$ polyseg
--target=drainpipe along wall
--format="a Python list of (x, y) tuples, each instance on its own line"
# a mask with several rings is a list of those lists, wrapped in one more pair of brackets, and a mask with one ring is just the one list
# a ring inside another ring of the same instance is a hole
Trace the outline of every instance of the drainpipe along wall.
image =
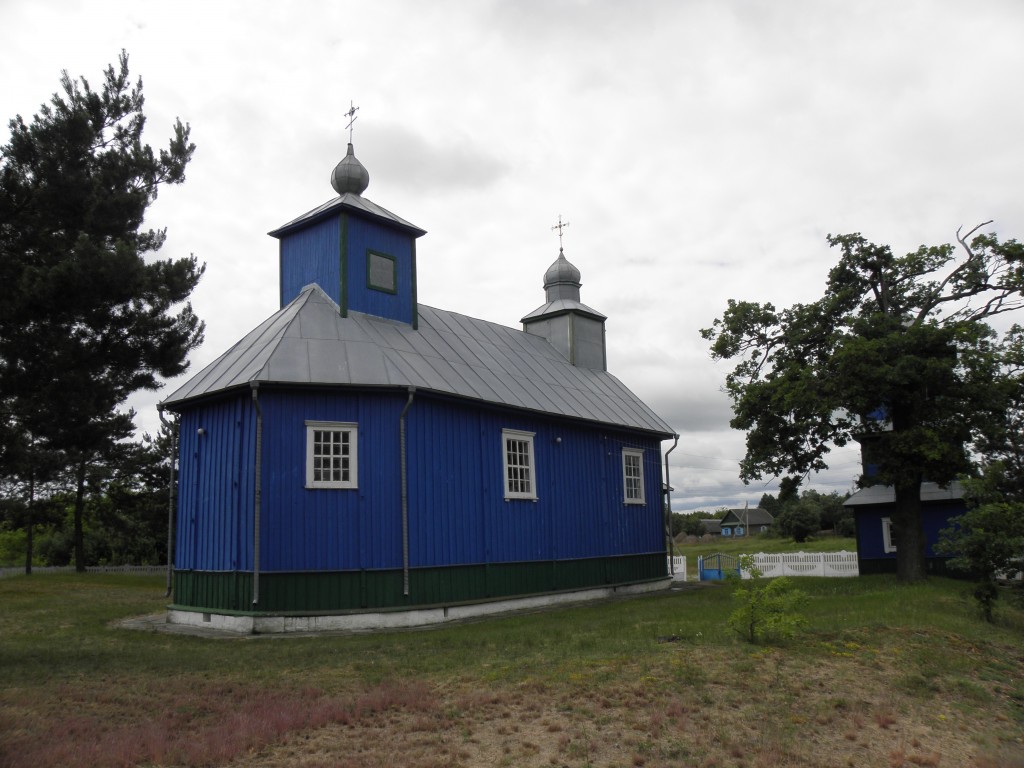
[(665, 479), (664, 477), (666, 499), (665, 506), (665, 521), (667, 544), (667, 550), (669, 557), (669, 562), (670, 574), (674, 577), (675, 573), (674, 568), (674, 561), (673, 557), (674, 553), (671, 531), (671, 488), (669, 466), (669, 454), (677, 448), (679, 440), (679, 435), (674, 435), (674, 445), (664, 454), (665, 472)]
[(403, 596), (409, 596), (409, 542), (407, 458), (406, 435), (406, 416), (413, 403), (415, 392), (415, 387), (409, 387), (407, 401), (401, 413), (399, 421), (400, 443), (400, 467), (402, 534), (403, 566)]
[(262, 411), (258, 397), (258, 382), (251, 382), (252, 398), (256, 413), (256, 440), (254, 466), (254, 510), (253, 547), (253, 575), (252, 606), (257, 607), (259, 600), (260, 537), (261, 485), (262, 435)]

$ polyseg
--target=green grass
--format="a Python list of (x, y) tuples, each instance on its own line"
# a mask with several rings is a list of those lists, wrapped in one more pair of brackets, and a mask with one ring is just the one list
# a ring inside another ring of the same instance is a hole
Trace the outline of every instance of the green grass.
[[(34, 765), (220, 765), (261, 752), (270, 765), (295, 765), (279, 751), (294, 749), (294, 734), (322, 733), (336, 740), (362, 736), (374, 743), (404, 739), (422, 739), (425, 755), (452, 748), (448, 761), (419, 761), (408, 744), (406, 765), (472, 765), (490, 739), (509, 749), (507, 765), (540, 764), (541, 751), (558, 765), (670, 765), (683, 753), (695, 765), (816, 765), (807, 744), (842, 755), (845, 748), (872, 764), (892, 763), (891, 748), (925, 760), (936, 750), (945, 756), (942, 765), (968, 765), (954, 753), (959, 743), (998, 764), (1018, 747), (1024, 724), (1024, 613), (1006, 606), (997, 625), (981, 623), (963, 584), (941, 578), (906, 587), (887, 577), (795, 580), (810, 597), (806, 613), (810, 629), (796, 641), (780, 647), (745, 646), (726, 627), (732, 587), (710, 586), (425, 630), (375, 634), (214, 640), (119, 629), (114, 620), (161, 610), (164, 603), (162, 578), (97, 575), (38, 575), (0, 579), (0, 768)], [(351, 763), (330, 756), (309, 765), (387, 765), (387, 756)], [(734, 727), (741, 722), (771, 722), (771, 729), (759, 734)], [(921, 745), (916, 751), (905, 743), (912, 732)]]

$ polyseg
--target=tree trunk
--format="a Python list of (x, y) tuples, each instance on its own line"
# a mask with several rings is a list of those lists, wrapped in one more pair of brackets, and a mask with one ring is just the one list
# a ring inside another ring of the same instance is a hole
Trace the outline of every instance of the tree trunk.
[(895, 484), (895, 507), (891, 522), (891, 535), (896, 546), (897, 576), (901, 582), (918, 582), (927, 578), (926, 559), (926, 541), (923, 522), (923, 514), (920, 496), (922, 478), (918, 477), (911, 481)]
[(74, 547), (76, 571), (80, 573), (85, 572), (84, 534), (83, 529), (84, 495), (86, 468), (86, 461), (81, 458), (76, 471), (76, 492), (74, 512)]
[(34, 472), (30, 469), (29, 480), (29, 495), (27, 511), (26, 528), (26, 548), (25, 575), (32, 575), (33, 543), (34, 513), (34, 492), (35, 488), (34, 477)]

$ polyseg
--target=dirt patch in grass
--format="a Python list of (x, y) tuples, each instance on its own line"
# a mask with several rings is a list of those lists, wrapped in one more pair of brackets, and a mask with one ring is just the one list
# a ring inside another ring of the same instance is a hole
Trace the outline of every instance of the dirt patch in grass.
[[(972, 678), (976, 700), (986, 697), (986, 706), (965, 706), (945, 689), (961, 685), (940, 677), (929, 681), (934, 689), (902, 690), (899, 676), (921, 667), (921, 656), (937, 639), (896, 632), (883, 644), (864, 636), (806, 639), (815, 646), (797, 654), (785, 649), (742, 649), (666, 643), (655, 664), (567, 662), (542, 677), (482, 684), (480, 678), (391, 681), (344, 690), (268, 688), (254, 683), (177, 678), (134, 688), (126, 679), (85, 679), (64, 684), (51, 695), (9, 690), (0, 695), (0, 767), (46, 766), (256, 766), (260, 768), (343, 768), (473, 766), (699, 766), (703, 768), (846, 768), (850, 766), (993, 766), (1020, 747), (1021, 712), (1007, 680)], [(951, 652), (972, 653), (949, 638)], [(1019, 677), (1023, 660), (1015, 659), (1012, 672)]]
[[(818, 768), (860, 766), (987, 766), (1014, 747), (1014, 721), (1007, 715), (1002, 743), (980, 743), (976, 736), (993, 730), (978, 714), (965, 713), (939, 695), (929, 702), (902, 695), (889, 682), (897, 665), (862, 653), (863, 645), (846, 640), (847, 656), (838, 656), (829, 664), (796, 663), (781, 651), (760, 652), (737, 670), (715, 675), (695, 685), (678, 685), (672, 680), (679, 669), (693, 662), (693, 649), (677, 648), (666, 655), (663, 673), (626, 669), (615, 684), (596, 691), (586, 684), (584, 673), (576, 684), (527, 683), (483, 689), (472, 687), (433, 690), (437, 707), (374, 712), (361, 719), (290, 734), (285, 739), (235, 760), (235, 766), (326, 768), (367, 768), (400, 764), (414, 768), (449, 766), (683, 766), (755, 768)], [(727, 670), (730, 654), (715, 650), (701, 654), (712, 670)]]
[(873, 580), (817, 586), (816, 628), (786, 647), (756, 647), (739, 642), (723, 628), (731, 604), (727, 590), (700, 590), (484, 622), (434, 631), (349, 636), (220, 641), (112, 629), (111, 620), (141, 609), (128, 598), (137, 592), (109, 580), (55, 579), (0, 586), (6, 611), (0, 611), (0, 768), (76, 768), (204, 766), (296, 766), (358, 768), (378, 766), (681, 766), (703, 768), (820, 768), (941, 766), (945, 768), (1024, 768), (1024, 621), (1015, 613), (999, 628), (966, 618), (949, 583), (907, 592)]

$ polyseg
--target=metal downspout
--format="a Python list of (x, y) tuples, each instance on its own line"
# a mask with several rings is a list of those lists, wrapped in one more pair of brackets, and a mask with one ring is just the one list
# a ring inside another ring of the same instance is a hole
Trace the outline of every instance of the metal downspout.
[(177, 419), (169, 422), (164, 415), (164, 410), (162, 406), (158, 406), (158, 414), (162, 424), (170, 430), (171, 436), (169, 478), (169, 496), (166, 553), (167, 564), (166, 587), (165, 600), (172, 595), (173, 545), (173, 524), (176, 507), (177, 487), (175, 479), (175, 467), (177, 455), (178, 423)]
[(262, 438), (262, 410), (258, 398), (258, 382), (251, 382), (253, 403), (256, 410), (256, 439), (254, 469), (255, 473), (254, 486), (254, 519), (253, 542), (253, 592), (252, 605), (256, 606), (259, 601), (260, 534), (261, 488)]
[(403, 596), (409, 596), (409, 571), (408, 496), (406, 433), (406, 415), (413, 402), (416, 387), (408, 387), (408, 398), (399, 419), (400, 437), (400, 471), (401, 493), (402, 539), (403, 561)]
[(674, 553), (671, 531), (671, 488), (669, 468), (669, 455), (678, 446), (679, 436), (677, 433), (674, 437), (674, 445), (664, 454), (665, 470), (665, 492), (666, 496), (665, 513), (665, 523), (670, 575), (674, 577), (675, 573), (674, 568), (674, 561), (673, 557)]

